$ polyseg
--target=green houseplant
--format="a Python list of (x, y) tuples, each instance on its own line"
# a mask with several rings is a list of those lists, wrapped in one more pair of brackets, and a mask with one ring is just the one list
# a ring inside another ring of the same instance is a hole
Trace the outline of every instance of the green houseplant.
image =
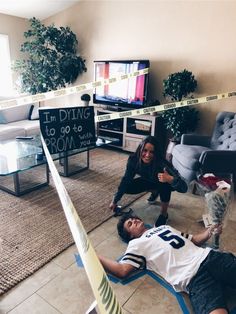
[(16, 60), (13, 66), (13, 69), (20, 74), (20, 85), (21, 91), (32, 94), (41, 93), (62, 88), (75, 81), (78, 76), (87, 70), (85, 64), (85, 60), (78, 55), (77, 54), (78, 42), (75, 34), (71, 31), (69, 27), (63, 27), (57, 28), (53, 25), (47, 26), (43, 24), (36, 18), (29, 19), (30, 25), (30, 29), (23, 34), (26, 40), (21, 46), (21, 52), (25, 53), (27, 58), (20, 60)]
[[(162, 117), (164, 121), (166, 127), (171, 133), (173, 137), (172, 139), (177, 142), (180, 141), (181, 135), (185, 133), (192, 132), (196, 129), (199, 119), (198, 112), (195, 108), (187, 106), (180, 108), (167, 110), (162, 113)], [(184, 98), (192, 98), (193, 96), (191, 95), (195, 90), (197, 86), (197, 81), (192, 73), (185, 69), (183, 71), (170, 74), (167, 78), (163, 80), (163, 96), (169, 98), (173, 101), (180, 101)]]

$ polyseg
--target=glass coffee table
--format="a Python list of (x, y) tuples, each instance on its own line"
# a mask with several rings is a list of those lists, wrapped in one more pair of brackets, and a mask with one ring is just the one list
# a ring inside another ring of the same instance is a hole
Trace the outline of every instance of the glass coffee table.
[(42, 149), (40, 146), (40, 142), (39, 138), (33, 138), (31, 139), (27, 139), (21, 140), (16, 139), (4, 141), (0, 141), (0, 189), (17, 196), (19, 196), (32, 191), (36, 189), (40, 188), (49, 184), (49, 174), (48, 167), (46, 161), (42, 159), (40, 160), (37, 159), (38, 154), (42, 153)]
[[(35, 136), (31, 138), (14, 139), (5, 141), (0, 141), (0, 189), (16, 196), (20, 196), (45, 186), (49, 184), (49, 170), (45, 156), (43, 154), (41, 141), (39, 136)], [(89, 151), (92, 149), (105, 146), (113, 142), (113, 139), (106, 139), (98, 138), (95, 144), (88, 147), (52, 155), (52, 157), (61, 176), (66, 176), (66, 177), (85, 170), (89, 168)]]

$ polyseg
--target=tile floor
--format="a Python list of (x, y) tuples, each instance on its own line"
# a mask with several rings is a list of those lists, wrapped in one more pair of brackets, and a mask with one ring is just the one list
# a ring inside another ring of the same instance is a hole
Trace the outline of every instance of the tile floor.
[[(55, 258), (49, 263), (34, 274), (22, 282), (5, 294), (0, 299), (0, 314), (84, 314), (94, 300), (93, 294), (83, 268), (78, 268), (75, 262), (74, 253), (78, 252), (74, 245)], [(182, 312), (176, 300), (169, 292), (148, 276), (144, 276), (127, 285), (111, 284), (122, 308), (124, 314), (140, 314), (173, 313), (178, 314)], [(192, 198), (197, 198), (188, 193), (183, 195), (175, 192), (172, 197), (171, 205), (169, 209), (169, 224), (180, 230), (193, 233), (203, 228), (197, 221), (201, 216), (203, 205), (201, 198), (192, 205)], [(89, 237), (94, 247), (98, 253), (114, 259), (120, 256), (126, 247), (124, 243), (120, 241), (116, 233), (116, 228), (117, 218), (113, 217), (90, 233)], [(224, 230), (222, 237), (222, 248), (236, 252), (236, 237), (235, 233), (236, 221), (236, 202), (234, 201), (229, 219)], [(147, 194), (133, 204), (132, 207), (138, 215), (145, 219), (145, 222), (153, 224), (159, 212), (159, 204), (153, 205), (148, 205), (146, 201)], [(187, 297), (185, 297), (191, 313), (192, 311)], [(236, 298), (234, 296), (230, 302), (234, 302)]]

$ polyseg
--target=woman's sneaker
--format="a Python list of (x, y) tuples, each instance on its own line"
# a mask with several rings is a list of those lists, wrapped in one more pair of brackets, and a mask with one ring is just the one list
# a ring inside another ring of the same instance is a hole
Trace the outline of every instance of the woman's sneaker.
[(156, 200), (159, 195), (159, 193), (157, 192), (153, 192), (153, 194), (152, 192), (150, 196), (147, 200), (147, 202), (150, 204), (155, 204), (156, 202)]
[(160, 214), (155, 223), (155, 227), (160, 227), (158, 226), (165, 225), (167, 222), (168, 218), (168, 214), (165, 216), (161, 214)]
[(117, 205), (114, 211), (114, 217), (120, 216), (128, 214), (132, 214), (133, 213), (133, 209), (131, 208), (128, 209), (128, 211), (123, 209), (122, 206)]

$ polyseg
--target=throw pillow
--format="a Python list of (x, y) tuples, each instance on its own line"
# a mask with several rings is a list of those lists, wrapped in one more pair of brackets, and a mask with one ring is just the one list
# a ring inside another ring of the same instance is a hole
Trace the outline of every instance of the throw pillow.
[(7, 122), (3, 112), (0, 112), (0, 124), (6, 124)]
[(31, 120), (38, 120), (39, 118), (39, 114), (38, 110), (39, 106), (37, 105), (31, 105), (29, 112), (29, 116), (28, 119)]

